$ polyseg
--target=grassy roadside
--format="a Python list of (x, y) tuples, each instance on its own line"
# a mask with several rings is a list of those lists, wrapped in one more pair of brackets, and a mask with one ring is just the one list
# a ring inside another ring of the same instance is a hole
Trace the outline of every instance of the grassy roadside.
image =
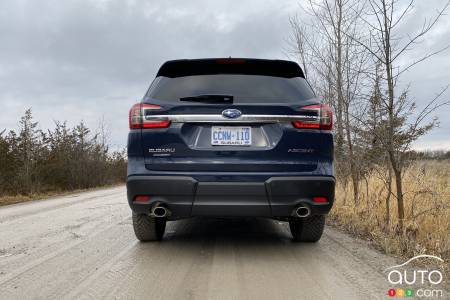
[(113, 187), (117, 187), (122, 185), (125, 183), (116, 183), (90, 188), (85, 189), (65, 190), (66, 191), (59, 190), (47, 191), (47, 192), (24, 195), (4, 196), (0, 196), (0, 207), (3, 206), (19, 203), (33, 201), (45, 200), (56, 197), (65, 196), (71, 195), (83, 192), (93, 191), (105, 189)]
[(450, 259), (450, 161), (430, 161), (416, 162), (407, 169), (404, 176), (405, 204), (405, 229), (400, 233), (398, 229), (396, 203), (395, 197), (391, 197), (390, 203), (389, 225), (386, 221), (386, 206), (385, 202), (387, 191), (381, 179), (374, 174), (368, 177), (367, 182), (361, 188), (358, 206), (354, 204), (352, 197), (351, 186), (344, 187), (338, 184), (336, 190), (336, 202), (328, 220), (329, 225), (336, 227), (364, 239), (368, 240), (377, 248), (385, 253), (403, 258), (409, 258), (421, 254), (429, 254), (438, 256), (446, 261), (445, 272), (450, 275), (450, 267), (448, 263)]

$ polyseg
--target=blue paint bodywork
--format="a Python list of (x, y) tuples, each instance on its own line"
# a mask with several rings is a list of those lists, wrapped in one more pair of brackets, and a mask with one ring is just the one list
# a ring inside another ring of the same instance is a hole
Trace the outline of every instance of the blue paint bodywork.
[[(171, 210), (173, 219), (198, 215), (231, 216), (263, 216), (281, 218), (288, 218), (299, 203), (306, 203), (311, 206), (313, 214), (326, 214), (331, 209), (334, 199), (333, 133), (329, 130), (295, 128), (290, 122), (284, 123), (227, 124), (223, 126), (247, 126), (252, 128), (252, 146), (211, 146), (211, 135), (213, 123), (174, 123), (167, 128), (131, 129), (128, 136), (128, 173), (127, 188), (130, 207), (137, 213), (148, 213), (155, 203), (162, 203)], [(146, 116), (157, 115), (221, 115), (225, 112), (231, 118), (247, 115), (298, 115), (302, 107), (321, 103), (317, 98), (302, 99), (301, 103), (221, 103), (209, 104), (196, 102), (166, 101), (145, 96), (141, 103), (157, 105), (162, 109), (145, 111)], [(149, 195), (152, 199), (147, 203), (135, 203), (134, 198), (138, 195)], [(328, 203), (312, 203), (312, 197), (323, 196), (328, 199)], [(151, 88), (159, 82), (158, 77)]]

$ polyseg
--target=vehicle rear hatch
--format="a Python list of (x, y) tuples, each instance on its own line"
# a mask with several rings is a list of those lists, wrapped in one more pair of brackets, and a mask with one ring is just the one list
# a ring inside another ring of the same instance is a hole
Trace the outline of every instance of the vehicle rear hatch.
[[(155, 171), (204, 172), (311, 172), (317, 168), (320, 157), (329, 154), (331, 145), (324, 143), (320, 128), (307, 125), (320, 120), (320, 109), (314, 106), (318, 102), (297, 65), (298, 70), (282, 61), (234, 60), (213, 60), (192, 66), (192, 61), (178, 61), (174, 64), (162, 67), (144, 99), (144, 119), (149, 122), (167, 121), (171, 123), (165, 128), (142, 128), (142, 145), (147, 169)], [(307, 126), (294, 127), (294, 121)]]
[[(311, 171), (316, 168), (321, 142), (320, 131), (308, 129), (295, 129), (288, 117), (294, 118), (299, 112), (288, 106), (240, 105), (224, 105), (218, 104), (213, 106), (197, 105), (177, 106), (158, 113), (157, 117), (166, 116), (171, 122), (170, 127), (162, 129), (143, 129), (142, 134), (146, 168), (157, 171), (213, 171), (217, 172), (242, 171), (252, 172), (257, 171), (270, 172), (291, 171), (302, 172)], [(222, 112), (228, 109), (235, 109), (242, 113), (241, 120), (227, 120), (222, 117)], [(217, 144), (220, 138), (225, 139), (225, 143), (241, 143), (239, 144)], [(235, 138), (230, 139), (229, 134)]]

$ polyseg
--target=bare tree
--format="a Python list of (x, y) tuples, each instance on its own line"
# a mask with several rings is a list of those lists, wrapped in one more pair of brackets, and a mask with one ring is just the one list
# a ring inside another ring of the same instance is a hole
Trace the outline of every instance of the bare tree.
[(418, 31), (403, 36), (397, 33), (397, 27), (406, 21), (406, 17), (413, 7), (414, 0), (409, 1), (404, 7), (399, 6), (398, 0), (367, 0), (369, 10), (368, 14), (360, 17), (366, 25), (368, 35), (364, 38), (355, 39), (353, 35), (348, 35), (368, 51), (376, 64), (382, 66), (384, 74), (381, 78), (386, 92), (386, 97), (380, 97), (382, 106), (386, 117), (380, 121), (385, 130), (376, 132), (380, 141), (386, 150), (395, 181), (399, 226), (402, 230), (405, 216), (403, 198), (402, 174), (405, 163), (405, 153), (417, 138), (433, 128), (436, 124), (436, 119), (427, 122), (429, 115), (443, 105), (449, 104), (439, 100), (448, 87), (444, 87), (421, 111), (417, 111), (416, 105), (409, 96), (409, 89), (407, 88), (399, 92), (397, 87), (397, 83), (403, 73), (419, 63), (447, 49), (448, 46), (426, 54), (402, 66), (398, 63), (406, 54), (410, 50), (435, 26), (444, 14), (450, 3), (449, 1), (430, 19), (425, 21)]
[[(303, 10), (311, 18), (310, 23), (306, 23), (303, 19), (298, 16), (291, 18), (292, 35), (290, 39), (291, 47), (303, 66), (307, 71), (308, 77), (321, 97), (330, 103), (334, 109), (336, 117), (336, 153), (339, 173), (345, 174), (344, 179), (349, 174), (352, 181), (354, 203), (358, 204), (360, 174), (358, 167), (358, 158), (355, 150), (353, 128), (353, 115), (359, 113), (353, 110), (353, 104), (360, 99), (364, 78), (366, 71), (368, 52), (358, 43), (354, 41), (359, 38), (359, 17), (363, 7), (358, 1), (350, 0), (323, 0), (317, 1), (309, 0)], [(339, 163), (344, 161), (349, 163)]]

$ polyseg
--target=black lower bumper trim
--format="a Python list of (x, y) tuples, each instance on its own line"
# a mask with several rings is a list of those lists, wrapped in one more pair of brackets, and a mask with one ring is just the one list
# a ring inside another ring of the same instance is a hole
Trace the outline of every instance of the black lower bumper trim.
[[(318, 176), (272, 177), (264, 182), (199, 182), (190, 176), (129, 176), (127, 182), (127, 193), (130, 206), (136, 213), (149, 213), (153, 205), (157, 202), (163, 203), (171, 210), (172, 218), (181, 218), (193, 216), (251, 216), (284, 218), (291, 216), (294, 209), (302, 203), (310, 206), (313, 214), (327, 214), (331, 208), (334, 201), (335, 178), (326, 176)], [(137, 203), (132, 200), (138, 195), (148, 195), (152, 198), (146, 203)], [(314, 203), (312, 198), (318, 196), (328, 198), (328, 203)]]

